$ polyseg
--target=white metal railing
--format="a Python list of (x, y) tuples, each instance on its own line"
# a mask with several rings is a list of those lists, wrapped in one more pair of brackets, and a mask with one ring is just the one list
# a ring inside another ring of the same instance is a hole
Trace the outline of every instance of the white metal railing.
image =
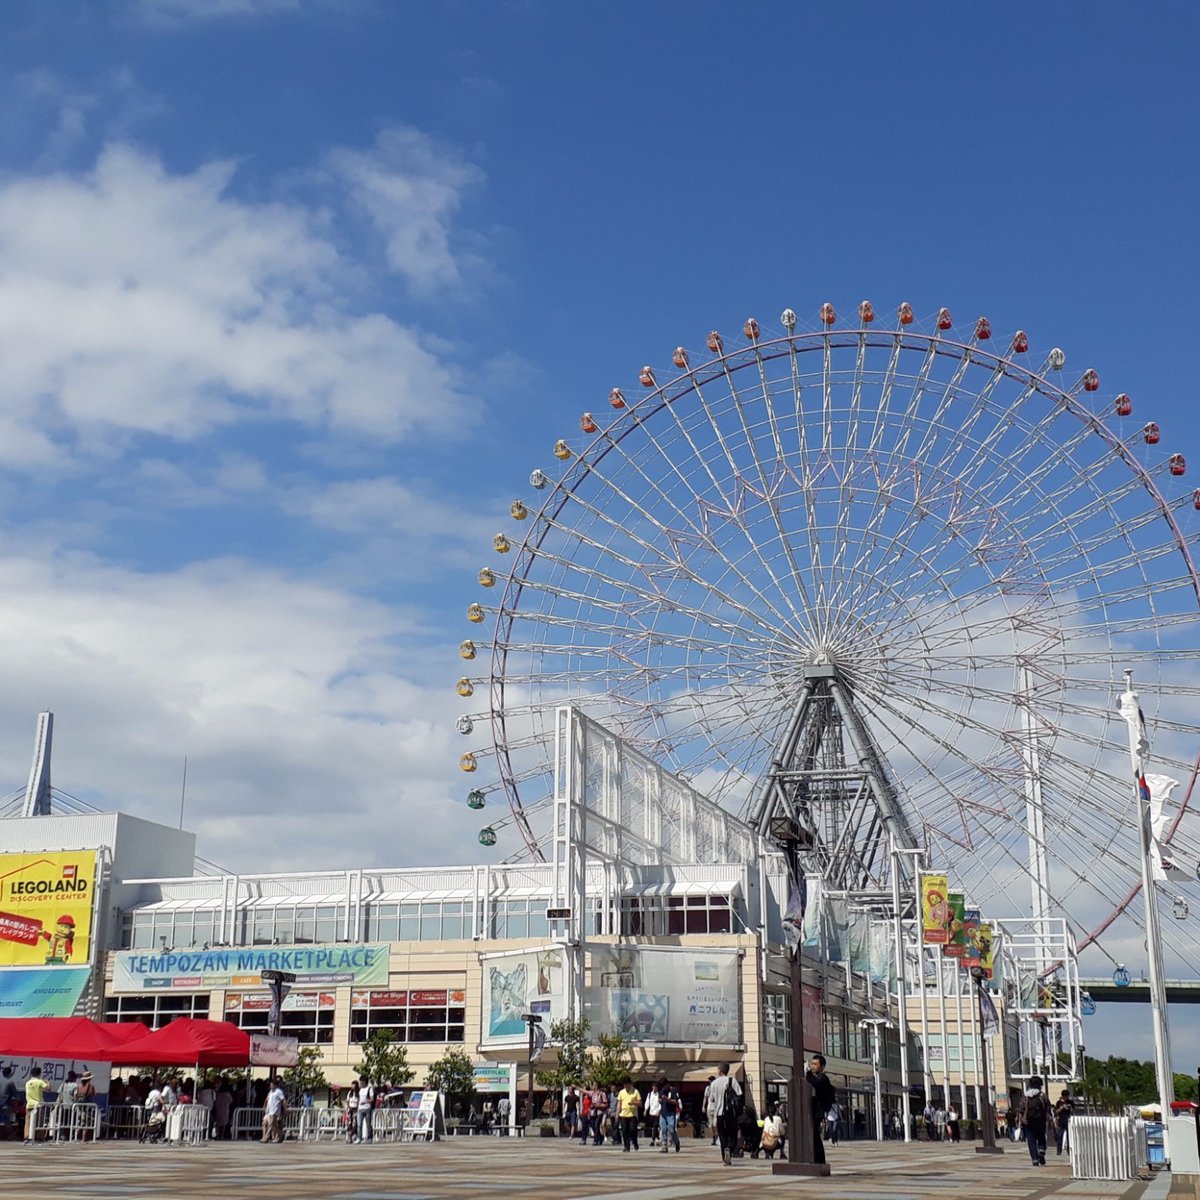
[(262, 1107), (238, 1107), (233, 1111), (231, 1126), (231, 1139), (236, 1140), (245, 1137), (261, 1138), (262, 1134), (263, 1112)]
[(145, 1113), (141, 1105), (109, 1105), (103, 1114), (101, 1132), (105, 1138), (137, 1138), (140, 1134), (144, 1123)]
[(1123, 1116), (1079, 1116), (1071, 1117), (1069, 1125), (1071, 1148), (1072, 1177), (1078, 1179), (1131, 1180), (1149, 1164), (1145, 1120)]

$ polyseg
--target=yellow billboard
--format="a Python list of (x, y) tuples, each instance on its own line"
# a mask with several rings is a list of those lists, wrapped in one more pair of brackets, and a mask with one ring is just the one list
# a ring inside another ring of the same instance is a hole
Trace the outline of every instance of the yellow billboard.
[(97, 852), (83, 850), (59, 852), (0, 853), (0, 966), (58, 965), (83, 964), (90, 962), (92, 917), (96, 876)]

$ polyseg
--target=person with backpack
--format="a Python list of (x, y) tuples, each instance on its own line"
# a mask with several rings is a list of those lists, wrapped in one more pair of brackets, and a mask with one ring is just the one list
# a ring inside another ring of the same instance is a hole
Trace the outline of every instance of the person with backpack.
[(660, 1131), (661, 1153), (669, 1153), (672, 1142), (677, 1153), (681, 1149), (678, 1131), (678, 1121), (682, 1105), (681, 1093), (665, 1078), (660, 1078), (658, 1092), (660, 1104)]
[(732, 1166), (733, 1153), (737, 1146), (738, 1138), (738, 1119), (741, 1110), (742, 1088), (738, 1081), (729, 1075), (730, 1067), (728, 1063), (721, 1063), (719, 1073), (709, 1086), (707, 1116), (711, 1127), (715, 1130), (720, 1143), (723, 1165)]
[(1042, 1167), (1046, 1165), (1047, 1128), (1051, 1113), (1050, 1105), (1042, 1090), (1043, 1082), (1040, 1076), (1033, 1075), (1028, 1081), (1025, 1098), (1022, 1105), (1020, 1120), (1033, 1165)]

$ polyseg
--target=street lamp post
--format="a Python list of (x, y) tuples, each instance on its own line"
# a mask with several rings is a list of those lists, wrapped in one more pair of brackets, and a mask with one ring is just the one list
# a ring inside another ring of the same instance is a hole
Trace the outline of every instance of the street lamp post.
[(872, 1032), (872, 1054), (874, 1085), (876, 1141), (885, 1141), (883, 1122), (880, 1049), (880, 1027), (891, 1025), (884, 1017), (863, 1018), (859, 1023), (860, 1028), (870, 1027)]
[[(814, 1133), (810, 1086), (807, 1081), (804, 1051), (804, 1036), (801, 939), (797, 939), (790, 961), (790, 1033), (792, 1056), (792, 1068), (787, 1087), (788, 1109), (787, 1160), (772, 1162), (772, 1173), (776, 1175), (809, 1176), (830, 1176), (829, 1164), (814, 1162)], [(790, 817), (780, 815), (772, 818), (769, 827), (770, 837), (783, 853), (787, 867), (789, 887), (798, 886), (801, 877), (800, 850), (800, 829)]]
[(976, 982), (977, 994), (977, 1006), (979, 1026), (979, 1045), (982, 1073), (981, 1118), (983, 1125), (983, 1144), (976, 1147), (976, 1153), (995, 1154), (1003, 1153), (1003, 1148), (996, 1145), (996, 1125), (991, 1096), (991, 1082), (985, 1030), (984, 999), (983, 987), (986, 971), (980, 966), (970, 968), (972, 978)]
[(522, 1020), (528, 1025), (528, 1071), (527, 1092), (526, 1127), (527, 1132), (531, 1127), (533, 1119), (535, 1042), (535, 1031), (542, 1022), (542, 1018), (539, 1014), (529, 1013), (522, 1013)]

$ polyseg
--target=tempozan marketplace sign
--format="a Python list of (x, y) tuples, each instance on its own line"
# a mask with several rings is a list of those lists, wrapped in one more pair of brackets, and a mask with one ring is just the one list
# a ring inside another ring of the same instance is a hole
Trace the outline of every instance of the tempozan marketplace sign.
[(198, 989), (261, 986), (264, 969), (295, 973), (297, 985), (349, 983), (358, 986), (387, 985), (389, 972), (389, 947), (385, 944), (358, 944), (354, 945), (314, 945), (261, 948), (235, 948), (154, 953), (123, 951), (114, 956), (112, 992), (141, 992), (147, 989)]

